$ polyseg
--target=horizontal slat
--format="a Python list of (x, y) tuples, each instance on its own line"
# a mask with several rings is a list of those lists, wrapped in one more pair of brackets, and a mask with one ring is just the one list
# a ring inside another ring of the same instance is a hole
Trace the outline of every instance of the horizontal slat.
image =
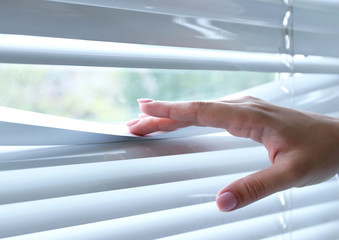
[[(135, 0), (131, 0), (127, 2), (122, 0), (97, 0), (94, 2), (90, 0), (52, 0), (55, 2), (60, 2), (78, 4), (82, 5), (103, 7), (110, 8), (114, 8), (159, 13), (171, 15), (175, 15), (190, 16), (220, 19), (229, 19), (228, 15), (224, 15), (225, 11), (238, 17), (238, 21), (242, 21), (239, 16), (246, 17), (247, 22), (249, 19), (253, 21), (257, 19), (267, 17), (273, 14), (266, 11), (253, 11), (254, 7), (259, 9), (265, 5), (271, 7), (271, 11), (276, 6), (276, 10), (282, 7), (281, 5), (281, 1), (273, 0), (258, 1), (248, 0), (244, 0), (235, 4), (228, 0), (222, 2), (218, 1), (211, 1), (211, 3), (218, 4), (226, 4), (223, 6), (229, 6), (229, 9), (221, 9), (212, 7), (204, 1), (198, 0), (192, 4), (191, 2), (187, 1), (185, 5), (181, 4), (174, 4), (169, 0), (159, 2), (157, 1), (148, 1), (148, 7), (146, 6), (144, 1)], [(292, 6), (303, 9), (309, 9), (334, 12), (332, 11), (339, 11), (339, 3), (334, 0), (294, 0)], [(244, 12), (235, 12), (233, 7), (237, 6), (242, 6)], [(184, 8), (190, 3), (194, 6), (200, 6), (195, 8)], [(259, 7), (260, 4), (264, 4)]]
[[(330, 239), (338, 239), (339, 237), (339, 232), (338, 228), (339, 224), (339, 220), (335, 221), (333, 221), (306, 228), (305, 228), (298, 230), (289, 232), (291, 233), (286, 233), (286, 235), (291, 237), (291, 239), (305, 240), (309, 240)], [(263, 239), (264, 240), (280, 240), (282, 239), (281, 235), (277, 235), (279, 236), (275, 236)]]
[[(309, 3), (302, 6), (297, 3), (293, 10), (294, 18), (293, 26), (293, 30), (298, 34), (305, 33), (313, 34), (315, 36), (321, 37), (325, 40), (328, 35), (338, 36), (339, 30), (336, 26), (337, 26), (339, 22), (338, 15), (339, 11), (332, 9), (327, 9), (327, 10), (319, 8), (312, 8), (314, 9), (309, 8)], [(323, 50), (329, 46), (318, 46)], [(324, 1), (323, 7), (328, 7)], [(338, 7), (338, 3), (336, 3), (336, 7)], [(316, 51), (316, 49), (313, 50)]]
[(325, 11), (334, 12), (339, 12), (339, 2), (335, 0), (293, 0), (293, 3), (295, 7), (302, 8), (312, 9)]
[[(299, 238), (289, 234), (288, 232), (292, 229), (297, 229), (310, 226), (314, 226), (322, 223), (325, 221), (331, 221), (339, 219), (339, 211), (333, 212), (333, 209), (337, 209), (339, 206), (339, 201), (293, 210), (293, 212), (289, 212), (269, 215), (261, 218), (250, 219), (240, 222), (235, 222), (227, 225), (223, 225), (211, 228), (204, 229), (175, 236), (167, 237), (161, 239), (183, 239), (188, 240), (192, 239), (196, 240), (201, 239), (212, 239), (216, 240), (221, 239), (240, 240), (251, 239), (261, 239), (266, 237), (285, 233), (293, 239), (314, 239), (312, 238)], [(322, 237), (319, 239), (327, 239), (329, 238)], [(244, 232), (244, 226), (246, 230)]]
[(339, 230), (338, 228), (339, 224), (339, 220), (335, 221), (334, 221), (327, 223), (318, 225), (313, 227), (307, 228), (292, 232), (291, 235), (294, 239), (298, 239), (302, 240), (302, 239), (306, 240), (333, 239), (338, 239), (339, 237)]
[[(339, 57), (339, 50), (337, 50), (337, 44), (336, 44), (339, 40), (339, 33), (320, 33), (314, 34), (316, 33), (302, 32), (294, 31), (294, 46), (296, 54), (313, 55), (324, 56), (335, 57)], [(303, 71), (300, 69), (296, 70), (302, 72)], [(321, 71), (324, 72), (324, 70)]]
[[(224, 49), (253, 50), (260, 49), (264, 51), (277, 52), (279, 47), (283, 45), (283, 39), (280, 34), (280, 22), (284, 14), (286, 7), (280, 3), (267, 4), (260, 1), (245, 1), (239, 4), (232, 1), (215, 1), (207, 3), (203, 1), (195, 2), (185, 1), (177, 5), (169, 1), (164, 4), (157, 1), (123, 3), (123, 1), (112, 1), (108, 3), (111, 7), (94, 6), (56, 2), (40, 0), (11, 1), (7, 0), (0, 2), (0, 33), (6, 33), (68, 38), (118, 42), (173, 46)], [(217, 20), (218, 23), (223, 23), (227, 26), (218, 26), (214, 21), (219, 17), (227, 21)], [(256, 34), (261, 30), (263, 34)], [(258, 10), (253, 12), (253, 8)]]
[[(322, 89), (294, 97), (293, 102), (295, 108), (297, 109), (310, 111), (322, 114), (330, 114), (334, 113), (338, 110), (337, 105), (339, 101), (339, 84), (336, 86), (332, 86), (328, 88)], [(290, 100), (281, 101), (281, 105), (287, 105), (293, 101)]]
[[(97, 0), (94, 2), (90, 0), (51, 0), (57, 2), (70, 3), (91, 6), (96, 6), (100, 7), (124, 9), (139, 11), (151, 12), (172, 15), (192, 16), (199, 17), (208, 17), (218, 19), (228, 19), (222, 11), (228, 11), (229, 14), (233, 14), (239, 17), (240, 16), (247, 17), (247, 22), (249, 18), (253, 21), (261, 17), (263, 18), (262, 14), (268, 18), (270, 13), (263, 11), (253, 11), (253, 7), (262, 10), (257, 6), (264, 3), (267, 6), (274, 7), (274, 4), (277, 9), (281, 8), (281, 2), (276, 0), (254, 1), (243, 0), (236, 5), (227, 0), (222, 3), (218, 1), (210, 1), (216, 4), (227, 4), (228, 9), (219, 9), (212, 7), (204, 1), (195, 1), (193, 6), (202, 6), (204, 3), (206, 8), (187, 8), (187, 10), (183, 4), (174, 5), (170, 0), (160, 2), (154, 1), (153, 2), (149, 1), (148, 4), (149, 7), (145, 6), (145, 2), (136, 0), (131, 0), (127, 2), (122, 0)], [(333, 12), (334, 11), (339, 11), (339, 3), (334, 0), (293, 0), (293, 6), (302, 9), (309, 9)], [(243, 6), (244, 12), (234, 12), (232, 7)], [(189, 2), (182, 1), (186, 3), (191, 3)], [(237, 20), (241, 21), (241, 18)]]
[[(265, 100), (274, 103), (290, 107), (293, 107), (291, 100), (294, 98), (317, 91), (321, 91), (328, 88), (338, 86), (339, 84), (339, 76), (334, 74), (294, 74), (293, 79), (288, 76), (282, 76), (275, 81), (252, 88), (229, 96), (224, 99), (230, 99), (237, 98), (248, 95), (254, 96)], [(332, 108), (335, 110), (335, 107)]]
[(126, 188), (198, 178), (258, 170), (269, 165), (268, 155), (266, 149), (262, 147), (253, 147), (255, 148), (237, 149), (221, 151), (169, 156), (107, 162), (82, 164), (30, 169), (7, 171), (0, 172), (0, 204), (15, 202), (77, 194)]
[(333, 112), (329, 114), (326, 114), (331, 117), (339, 118), (339, 111), (335, 112)]
[(186, 206), (213, 201), (218, 190), (226, 184), (244, 175), (242, 174), (235, 174), (226, 176), (209, 178), (164, 184), (105, 192), (44, 200), (10, 204), (0, 206), (0, 229), (6, 229), (6, 231), (1, 231), (0, 237), (15, 234), (20, 234), (88, 223), (123, 217)]
[[(0, 229), (7, 229), (3, 234), (21, 234), (58, 228), (71, 226), (99, 221), (130, 216), (203, 203), (210, 202), (215, 200), (215, 194), (225, 185), (245, 175), (243, 173), (225, 176), (187, 181), (114, 191), (43, 200), (13, 204), (9, 204), (0, 206)], [(339, 199), (339, 192), (334, 191), (338, 188), (337, 182), (332, 181), (312, 188), (298, 189), (293, 191), (293, 203), (290, 203), (291, 199), (280, 193), (265, 200), (261, 208), (262, 214), (265, 212), (262, 208), (264, 206), (268, 208), (266, 214), (284, 210), (290, 206), (297, 208), (301, 207)], [(253, 210), (249, 210), (249, 213), (243, 212), (240, 219), (245, 219), (253, 216)], [(314, 197), (315, 194), (320, 197)]]
[[(69, 3), (86, 6), (128, 10), (138, 12), (143, 12), (166, 15), (188, 17), (205, 18), (217, 20), (222, 20), (239, 23), (257, 25), (280, 26), (281, 22), (273, 17), (276, 14), (282, 14), (286, 7), (282, 3), (275, 0), (264, 1), (258, 0), (243, 0), (240, 2), (235, 3), (229, 0), (222, 1), (216, 0), (212, 0), (207, 3), (202, 0), (197, 0), (192, 3), (191, 1), (183, 0), (179, 5), (169, 0), (157, 1), (147, 1), (131, 0), (127, 2), (122, 0), (96, 0), (95, 2), (90, 0), (53, 0), (54, 2), (65, 3)], [(271, 10), (271, 12), (262, 10), (265, 7)], [(241, 7), (242, 11), (235, 11)], [(266, 20), (270, 18), (270, 22)], [(254, 11), (255, 8), (258, 11)]]
[[(219, 225), (223, 225), (213, 229), (219, 231), (209, 231), (209, 238), (218, 239), (218, 236), (223, 239), (227, 236), (233, 237), (237, 236), (246, 237), (253, 236), (254, 232), (261, 237), (268, 237), (279, 233), (285, 230), (284, 224), (288, 224), (284, 218), (287, 214), (281, 213), (261, 217), (260, 216), (276, 212), (282, 210), (280, 201), (268, 202), (270, 198), (267, 198), (248, 207), (237, 211), (225, 214), (220, 212), (216, 209), (215, 203), (200, 204), (184, 208), (180, 208), (123, 218), (59, 229), (24, 236), (12, 239), (82, 239), (82, 240), (95, 238), (102, 239), (153, 239), (187, 232)], [(339, 208), (339, 201), (334, 201), (293, 210), (293, 225), (295, 229), (321, 223), (324, 218), (328, 221), (334, 220), (339, 218), (339, 212), (333, 210)], [(247, 231), (243, 231), (244, 226), (249, 226), (250, 222), (253, 228)], [(269, 223), (272, 227), (267, 227)], [(207, 239), (205, 235), (202, 239)], [(197, 234), (201, 237), (203, 235)], [(253, 219), (249, 218), (256, 217)]]
[[(0, 2), (0, 33), (18, 34), (106, 41), (170, 46), (204, 48), (243, 51), (266, 52), (276, 53), (284, 51), (284, 37), (285, 32), (283, 22), (288, 6), (281, 1), (223, 1), (215, 0), (211, 2), (199, 1), (192, 2), (187, 0), (174, 5), (172, 1), (123, 1), (119, 0), (103, 1), (55, 1), (36, 0), (16, 1), (6, 0)], [(293, 12), (294, 16), (294, 52), (309, 55), (318, 55), (339, 56), (339, 52), (333, 50), (339, 38), (338, 28), (339, 20), (336, 16), (337, 12), (326, 10), (336, 4), (324, 2), (325, 8), (305, 7), (299, 2)]]
[[(10, 36), (0, 35), (0, 62), (13, 63), (72, 65), (115, 67), (152, 68), (177, 69), (234, 70), (272, 72), (289, 72), (290, 70), (286, 63), (286, 56), (282, 55), (265, 53), (255, 53), (201, 49), (168, 47), (161, 47), (157, 46), (120, 43), (98, 42), (67, 39), (41, 38), (26, 36)], [(309, 56), (303, 58), (299, 57), (294, 60), (294, 72), (320, 73), (339, 73), (339, 59), (336, 58)]]
[[(0, 140), (0, 145), (4, 146), (8, 145), (10, 146), (17, 145), (21, 146), (28, 145), (69, 145), (113, 142), (136, 141), (142, 139), (130, 133), (126, 124), (116, 124), (100, 123), (75, 119), (56, 116), (28, 111), (5, 107), (0, 107), (0, 127), (1, 131)], [(189, 136), (204, 135), (217, 132), (224, 132), (224, 130), (216, 128), (191, 126), (187, 128), (179, 129), (177, 131), (155, 135), (154, 133), (142, 140), (185, 137)]]
[[(338, 3), (332, 4), (327, 1), (321, 3), (322, 7), (318, 8), (312, 8), (308, 7), (309, 3), (304, 3), (304, 6), (296, 1), (296, 6), (293, 11), (293, 47), (296, 54), (327, 56), (339, 56), (339, 51), (336, 43), (339, 41), (339, 30), (337, 26), (339, 25), (339, 20), (338, 16), (339, 12), (334, 10), (336, 8), (338, 8)], [(336, 5), (332, 10), (324, 9), (325, 8), (334, 7), (330, 5)], [(317, 5), (320, 5), (320, 0)]]
[(338, 58), (325, 57), (309, 56), (296, 55), (293, 60), (294, 62), (294, 72), (299, 73), (330, 73), (339, 74), (337, 73), (339, 72), (334, 69), (338, 67)]
[[(259, 144), (248, 139), (238, 138), (232, 136), (225, 132), (224, 133), (210, 134), (202, 136), (197, 136), (184, 138), (180, 138), (140, 141), (121, 142), (96, 144), (64, 146), (32, 147), (14, 151), (1, 151), (0, 156), (0, 170), (8, 170), (49, 166), (56, 166), (86, 163), (101, 162), (105, 162), (118, 160), (131, 159), (172, 155), (205, 152), (258, 146)], [(13, 147), (1, 147), (4, 148), (13, 149)]]
[(54, 64), (65, 65), (79, 65), (92, 66), (150, 68), (181, 69), (231, 70), (274, 71), (280, 72), (289, 71), (283, 62), (283, 58), (275, 54), (262, 54), (214, 50), (210, 50), (187, 48), (165, 47), (118, 43), (98, 42), (64, 39), (39, 38), (24, 36), (8, 36), (0, 39), (0, 61), (10, 63)]

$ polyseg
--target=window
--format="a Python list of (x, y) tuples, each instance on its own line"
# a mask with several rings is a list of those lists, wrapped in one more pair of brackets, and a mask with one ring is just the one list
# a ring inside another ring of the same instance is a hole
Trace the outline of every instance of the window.
[[(70, 1), (27, 0), (19, 2), (6, 0), (0, 2), (0, 83), (3, 93), (0, 97), (1, 110), (0, 196), (0, 237), (11, 239), (216, 239), (338, 239), (339, 212), (333, 210), (339, 208), (339, 187), (336, 179), (314, 186), (281, 192), (232, 213), (220, 213), (215, 204), (215, 195), (221, 187), (249, 173), (270, 166), (265, 148), (251, 140), (235, 138), (224, 132), (146, 140), (118, 138), (113, 143), (100, 134), (64, 128), (69, 117), (107, 124), (126, 121), (137, 114), (135, 99), (141, 97), (175, 100), (218, 98), (228, 94), (257, 96), (278, 104), (339, 117), (337, 105), (339, 89), (338, 14), (339, 4), (332, 1), (263, 1), (259, 0), (231, 1), (154, 1), (145, 2), (135, 1)], [(45, 120), (48, 129), (33, 125), (51, 115), (67, 117), (51, 127), (52, 122)], [(28, 121), (21, 109), (49, 115), (30, 115), (34, 121)]]

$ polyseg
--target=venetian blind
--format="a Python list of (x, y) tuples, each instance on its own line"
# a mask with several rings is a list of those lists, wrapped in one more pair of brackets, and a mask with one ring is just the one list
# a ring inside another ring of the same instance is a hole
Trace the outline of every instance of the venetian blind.
[[(338, 225), (339, 189), (338, 184), (334, 179), (319, 185), (281, 192), (232, 213), (219, 213), (215, 203), (215, 196), (218, 190), (227, 184), (252, 172), (269, 166), (269, 159), (264, 147), (250, 140), (234, 138), (226, 133), (215, 133), (197, 136), (141, 141), (124, 141), (76, 145), (24, 147), (3, 146), (0, 157), (0, 237), (10, 239), (246, 239), (335, 239), (339, 237)], [(130, 1), (111, 0), (107, 1), (58, 1), (36, 0), (17, 1), (3, 0), (0, 5), (0, 63), (16, 63), (139, 68), (231, 70), (272, 72), (277, 73), (276, 81), (234, 95), (253, 95), (278, 104), (339, 117), (337, 105), (339, 94), (339, 49), (337, 45), (339, 34), (339, 3), (332, 1), (303, 0), (285, 1), (274, 0), (212, 1)], [(9, 145), (27, 145), (25, 135), (20, 135)], [(0, 125), (1, 132), (10, 137), (15, 131), (5, 131), (10, 122), (2, 121)]]

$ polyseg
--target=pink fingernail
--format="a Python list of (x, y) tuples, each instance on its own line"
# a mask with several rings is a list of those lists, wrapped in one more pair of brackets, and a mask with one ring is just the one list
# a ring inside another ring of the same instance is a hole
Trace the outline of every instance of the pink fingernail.
[(138, 123), (141, 119), (137, 118), (139, 119), (134, 119), (127, 122), (126, 125), (129, 127), (134, 125)]
[(142, 98), (137, 100), (139, 103), (150, 103), (154, 101), (153, 99)]
[(236, 197), (235, 197), (233, 193), (229, 192), (226, 192), (217, 197), (216, 201), (218, 206), (220, 210), (221, 211), (225, 212), (231, 210), (237, 206), (238, 205), (238, 201)]

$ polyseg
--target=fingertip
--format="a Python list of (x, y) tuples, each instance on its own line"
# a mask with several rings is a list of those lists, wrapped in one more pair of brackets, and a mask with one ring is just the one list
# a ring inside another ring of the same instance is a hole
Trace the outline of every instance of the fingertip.
[(129, 126), (129, 131), (133, 134), (139, 136), (145, 136), (148, 134), (158, 131), (158, 126), (154, 121), (156, 120), (150, 117), (148, 118), (139, 118), (139, 121), (133, 122), (132, 121), (132, 125)]
[(130, 127), (138, 123), (138, 121), (139, 123), (141, 119), (139, 117), (138, 119), (134, 119), (127, 122), (126, 123), (127, 126)]
[(139, 136), (144, 136), (145, 134), (143, 130), (145, 129), (139, 125), (143, 123), (142, 122), (140, 118), (138, 122), (137, 120), (133, 125), (133, 121), (131, 125), (127, 125), (129, 129), (129, 132), (134, 135)]
[(133, 130), (135, 129), (130, 128), (130, 133), (137, 136), (143, 137), (146, 135), (139, 132)]
[(220, 211), (225, 212), (231, 211), (237, 207), (239, 203), (239, 201), (234, 193), (230, 192), (225, 192), (217, 196), (216, 201), (218, 207)]

